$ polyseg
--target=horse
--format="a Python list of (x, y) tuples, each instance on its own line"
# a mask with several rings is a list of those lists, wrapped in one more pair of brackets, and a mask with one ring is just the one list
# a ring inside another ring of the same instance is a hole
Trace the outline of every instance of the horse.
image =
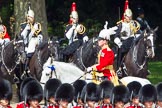
[[(83, 71), (87, 69), (86, 68), (95, 64), (96, 63), (97, 55), (100, 49), (97, 44), (97, 39), (98, 38), (94, 37), (92, 38), (86, 42), (81, 45), (72, 55), (73, 56), (69, 58), (71, 59), (67, 61), (63, 61), (63, 62), (72, 63), (76, 65), (78, 67)], [(64, 49), (58, 48), (59, 49), (58, 54), (60, 58), (61, 56), (62, 58), (63, 54)], [(62, 61), (59, 57), (59, 60), (57, 61)], [(59, 47), (61, 47), (60, 45)], [(75, 48), (75, 45), (74, 46)]]
[[(0, 77), (4, 78), (8, 80), (13, 84), (17, 84), (16, 85), (18, 89), (17, 90), (18, 95), (19, 97), (19, 92), (20, 84), (22, 80), (21, 77), (20, 79), (22, 73), (21, 62), (23, 62), (23, 60), (21, 56), (22, 56), (24, 49), (23, 44), (23, 40), (17, 40), (15, 39), (11, 41), (3, 46), (1, 51), (1, 55), (0, 70)], [(20, 101), (20, 98), (19, 99)]]
[(123, 71), (123, 76), (121, 77), (129, 76), (133, 76), (137, 77), (146, 78), (149, 73), (147, 69), (148, 69), (148, 60), (149, 58), (153, 58), (155, 55), (154, 48), (154, 44), (156, 37), (156, 33), (154, 32), (156, 32), (158, 28), (153, 29), (155, 30), (151, 29), (148, 29), (143, 32), (138, 38), (138, 40), (134, 42), (132, 46), (126, 55), (124, 56), (123, 61), (124, 64), (126, 68), (126, 71)]
[[(92, 82), (94, 81), (92, 76), (91, 73), (89, 73), (85, 71), (83, 71), (74, 64), (72, 63), (68, 63), (56, 61), (52, 61), (52, 65), (51, 63), (51, 60), (53, 59), (49, 58), (45, 64), (44, 64), (41, 78), (40, 82), (43, 88), (44, 86), (44, 84), (51, 78), (55, 78), (59, 79), (62, 83), (67, 83), (72, 84), (77, 80), (85, 80), (87, 83)], [(152, 83), (148, 80), (144, 78), (135, 77), (131, 76), (126, 76), (128, 77), (125, 77), (121, 79), (119, 79), (119, 83), (124, 85), (127, 86), (127, 84), (133, 81), (136, 81), (140, 82), (142, 86), (147, 84), (151, 84)], [(98, 82), (97, 84), (99, 84)]]
[(36, 78), (39, 82), (42, 74), (43, 66), (43, 65), (47, 60), (50, 56), (51, 57), (56, 60), (58, 59), (58, 56), (56, 54), (57, 48), (55, 44), (58, 44), (54, 41), (43, 41), (36, 49), (36, 50), (31, 58), (29, 62), (29, 69), (31, 77), (32, 77)]

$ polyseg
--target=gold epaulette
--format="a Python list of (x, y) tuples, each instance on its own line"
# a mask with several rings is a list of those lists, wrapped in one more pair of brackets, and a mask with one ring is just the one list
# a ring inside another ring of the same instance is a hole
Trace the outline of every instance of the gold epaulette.
[(42, 29), (41, 28), (41, 24), (37, 22), (36, 24), (38, 25), (38, 29), (37, 30), (32, 26), (34, 25), (30, 24), (31, 30), (32, 31), (34, 31), (34, 33), (36, 36), (40, 33)]
[(118, 25), (124, 21), (122, 20), (121, 20), (116, 23)]

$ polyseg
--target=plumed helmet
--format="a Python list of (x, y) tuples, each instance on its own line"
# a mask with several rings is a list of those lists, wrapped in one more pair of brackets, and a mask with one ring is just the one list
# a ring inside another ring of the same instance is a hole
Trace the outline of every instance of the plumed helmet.
[(113, 83), (111, 81), (107, 80), (104, 81), (100, 83), (98, 92), (100, 93), (100, 98), (102, 99), (106, 98), (110, 98), (112, 94), (112, 90), (114, 87)]
[(22, 89), (23, 97), (23, 101), (24, 99), (25, 103), (30, 101), (31, 100), (38, 100), (39, 103), (42, 99), (43, 97), (43, 91), (42, 87), (38, 81), (34, 80), (27, 82)]
[(87, 84), (86, 81), (82, 80), (76, 80), (73, 84), (74, 90), (75, 88), (74, 97), (74, 101), (77, 102), (79, 101), (77, 100), (81, 98), (81, 94), (83, 87)]
[(77, 19), (78, 18), (78, 14), (77, 11), (72, 11), (70, 16), (73, 18)]
[(156, 87), (157, 95), (157, 99), (158, 101), (162, 101), (162, 82), (158, 83)]
[(59, 88), (57, 88), (55, 96), (55, 99), (58, 103), (58, 101), (63, 100), (69, 102), (69, 103), (72, 102), (74, 95), (74, 90), (73, 86), (67, 83), (62, 84)]
[(27, 16), (29, 16), (33, 18), (34, 18), (34, 11), (30, 9), (27, 13)]
[(46, 83), (44, 89), (44, 93), (45, 95), (43, 96), (47, 97), (48, 100), (50, 97), (54, 97), (55, 95), (55, 93), (58, 87), (62, 84), (60, 80), (55, 78), (51, 79), (49, 79)]
[(131, 100), (136, 97), (139, 97), (139, 92), (142, 86), (139, 82), (135, 81), (131, 81), (133, 82), (128, 83), (127, 87), (128, 87), (130, 94), (130, 98)]
[(129, 90), (126, 86), (122, 85), (117, 85), (119, 86), (116, 86), (113, 88), (111, 100), (112, 100), (112, 103), (115, 103), (120, 101), (124, 103), (127, 103), (129, 100)]
[(88, 101), (96, 101), (96, 103), (99, 99), (98, 89), (98, 85), (92, 82), (91, 82), (86, 85), (84, 87), (81, 94), (81, 98), (84, 103)]
[(108, 29), (107, 26), (108, 26), (108, 22), (106, 20), (104, 27), (104, 29), (100, 31), (98, 38), (100, 40), (101, 39), (106, 40), (110, 40), (110, 35), (112, 35), (116, 33), (115, 30), (117, 30), (117, 27), (113, 27)]
[(147, 101), (151, 101), (155, 102), (156, 100), (156, 96), (157, 96), (155, 87), (151, 84), (147, 84), (143, 86), (140, 91), (140, 100), (142, 103)]
[(132, 13), (131, 8), (130, 10), (129, 8), (125, 10), (124, 15), (125, 16), (131, 17), (132, 15)]
[(73, 18), (78, 18), (78, 14), (76, 8), (76, 4), (77, 3), (73, 2), (71, 8), (71, 13), (70, 17)]
[(12, 87), (10, 82), (9, 81), (2, 78), (0, 78), (0, 99), (7, 99), (9, 102), (12, 98)]
[(138, 7), (137, 10), (138, 15), (144, 14), (144, 10), (140, 7)]

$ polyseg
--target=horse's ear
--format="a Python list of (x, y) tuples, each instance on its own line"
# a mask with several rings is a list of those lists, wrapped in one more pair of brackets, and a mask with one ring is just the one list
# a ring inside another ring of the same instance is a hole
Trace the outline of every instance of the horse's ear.
[(147, 30), (146, 29), (142, 32), (144, 32), (144, 38), (148, 37), (147, 36)]
[(158, 26), (153, 30), (156, 32), (158, 30), (159, 26)]

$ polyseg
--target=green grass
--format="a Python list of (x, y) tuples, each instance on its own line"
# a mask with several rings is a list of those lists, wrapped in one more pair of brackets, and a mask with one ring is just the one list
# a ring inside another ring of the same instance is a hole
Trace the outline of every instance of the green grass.
[(148, 77), (148, 79), (152, 82), (150, 83), (157, 84), (158, 82), (162, 82), (162, 62), (149, 62), (149, 67), (148, 67), (151, 73)]

